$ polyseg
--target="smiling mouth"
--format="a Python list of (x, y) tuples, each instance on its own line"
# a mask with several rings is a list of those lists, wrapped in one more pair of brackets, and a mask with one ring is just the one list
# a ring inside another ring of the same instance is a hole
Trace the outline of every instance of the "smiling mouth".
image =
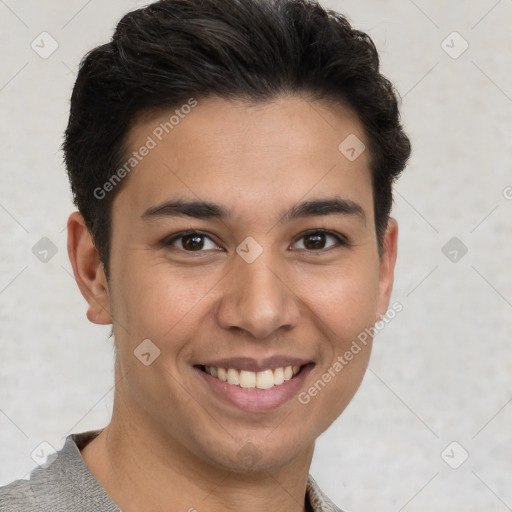
[(231, 368), (226, 368), (211, 366), (200, 365), (198, 368), (213, 377), (221, 381), (237, 387), (246, 388), (269, 389), (275, 386), (280, 386), (285, 382), (290, 380), (300, 373), (303, 367), (299, 366), (286, 366), (273, 369), (267, 369), (262, 371), (256, 372)]

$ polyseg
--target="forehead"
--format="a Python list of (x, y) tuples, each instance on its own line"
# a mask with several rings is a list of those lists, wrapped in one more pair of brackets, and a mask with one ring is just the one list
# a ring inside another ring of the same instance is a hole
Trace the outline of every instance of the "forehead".
[[(364, 131), (356, 113), (342, 105), (318, 101), (310, 101), (297, 97), (283, 97), (263, 103), (248, 103), (241, 100), (226, 100), (214, 97), (190, 102), (166, 111), (147, 111), (138, 116), (127, 137), (128, 157), (134, 153), (145, 153), (130, 173), (128, 181), (118, 195), (130, 200), (131, 205), (141, 210), (168, 199), (170, 195), (213, 200), (221, 204), (227, 201), (268, 207), (277, 200), (282, 203), (288, 196), (292, 202), (299, 196), (333, 194), (372, 197), (368, 152), (362, 149), (367, 145)], [(346, 140), (360, 154), (355, 159), (346, 157)]]

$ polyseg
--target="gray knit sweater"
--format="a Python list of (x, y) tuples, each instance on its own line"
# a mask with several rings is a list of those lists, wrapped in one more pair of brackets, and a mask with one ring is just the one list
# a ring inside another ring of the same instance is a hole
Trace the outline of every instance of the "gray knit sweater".
[[(121, 510), (111, 498), (89, 469), (80, 454), (80, 450), (100, 432), (91, 431), (80, 434), (72, 434), (67, 437), (63, 448), (54, 455), (55, 459), (33, 470), (29, 480), (18, 480), (6, 486), (0, 488), (0, 512), (121, 512)], [(342, 512), (321, 492), (313, 478), (309, 475), (306, 497), (309, 509), (315, 512)]]

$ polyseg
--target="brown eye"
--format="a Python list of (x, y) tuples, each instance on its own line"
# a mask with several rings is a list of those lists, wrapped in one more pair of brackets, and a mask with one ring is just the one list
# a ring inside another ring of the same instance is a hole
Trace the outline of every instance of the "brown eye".
[[(345, 246), (349, 245), (346, 239), (342, 235), (324, 230), (315, 230), (303, 234), (295, 244), (299, 244), (299, 249), (304, 249), (310, 251), (318, 251), (337, 246)], [(302, 247), (300, 247), (300, 243), (302, 240)]]
[(188, 235), (181, 238), (182, 242), (182, 246), (184, 249), (193, 251), (202, 249), (204, 245), (204, 235), (194, 234), (192, 235)]
[(219, 250), (218, 246), (211, 240), (211, 238), (204, 234), (199, 232), (181, 232), (163, 241), (163, 246), (171, 246), (186, 252), (202, 252), (213, 249)]
[(308, 250), (323, 249), (326, 242), (326, 238), (325, 234), (321, 233), (317, 234), (313, 234), (307, 235), (303, 238), (305, 239), (304, 245)]

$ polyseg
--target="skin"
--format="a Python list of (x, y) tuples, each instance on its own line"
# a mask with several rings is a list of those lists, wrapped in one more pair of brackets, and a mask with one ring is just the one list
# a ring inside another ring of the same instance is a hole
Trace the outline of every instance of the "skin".
[[(351, 162), (337, 148), (350, 133), (366, 143), (366, 137), (356, 114), (342, 106), (290, 96), (256, 104), (212, 98), (203, 100), (135, 167), (114, 198), (109, 282), (80, 213), (71, 214), (68, 224), (68, 250), (77, 283), (89, 304), (88, 319), (99, 324), (113, 324), (117, 352), (114, 408), (111, 423), (82, 452), (83, 458), (102, 485), (124, 511), (244, 510), (249, 511), (303, 511), (307, 478), (316, 438), (341, 414), (358, 389), (368, 364), (371, 341), (306, 405), (295, 397), (270, 412), (246, 412), (214, 396), (191, 366), (201, 360), (243, 356), (257, 359), (280, 354), (311, 360), (315, 365), (300, 390), (305, 391), (343, 355), (360, 332), (371, 326), (388, 307), (396, 257), (397, 223), (390, 218), (380, 258), (377, 250), (368, 150)], [(233, 215), (226, 219), (159, 216), (143, 219), (143, 212), (164, 202), (178, 198), (213, 202), (229, 209)], [(301, 201), (335, 197), (350, 200), (360, 205), (365, 214), (326, 214), (279, 222), (282, 213)], [(167, 120), (172, 112), (152, 112), (139, 117), (128, 137), (129, 148), (138, 149), (161, 121)], [(191, 228), (208, 234), (201, 253), (186, 250), (179, 239), (173, 245), (161, 243), (169, 236)], [(311, 250), (303, 231), (328, 228), (346, 237), (351, 245), (343, 246), (330, 236)], [(146, 338), (160, 349), (160, 356), (147, 367), (134, 356), (134, 349)], [(236, 247), (249, 235), (264, 249), (255, 261), (249, 264), (236, 253)], [(239, 453), (257, 453), (249, 468)]]

